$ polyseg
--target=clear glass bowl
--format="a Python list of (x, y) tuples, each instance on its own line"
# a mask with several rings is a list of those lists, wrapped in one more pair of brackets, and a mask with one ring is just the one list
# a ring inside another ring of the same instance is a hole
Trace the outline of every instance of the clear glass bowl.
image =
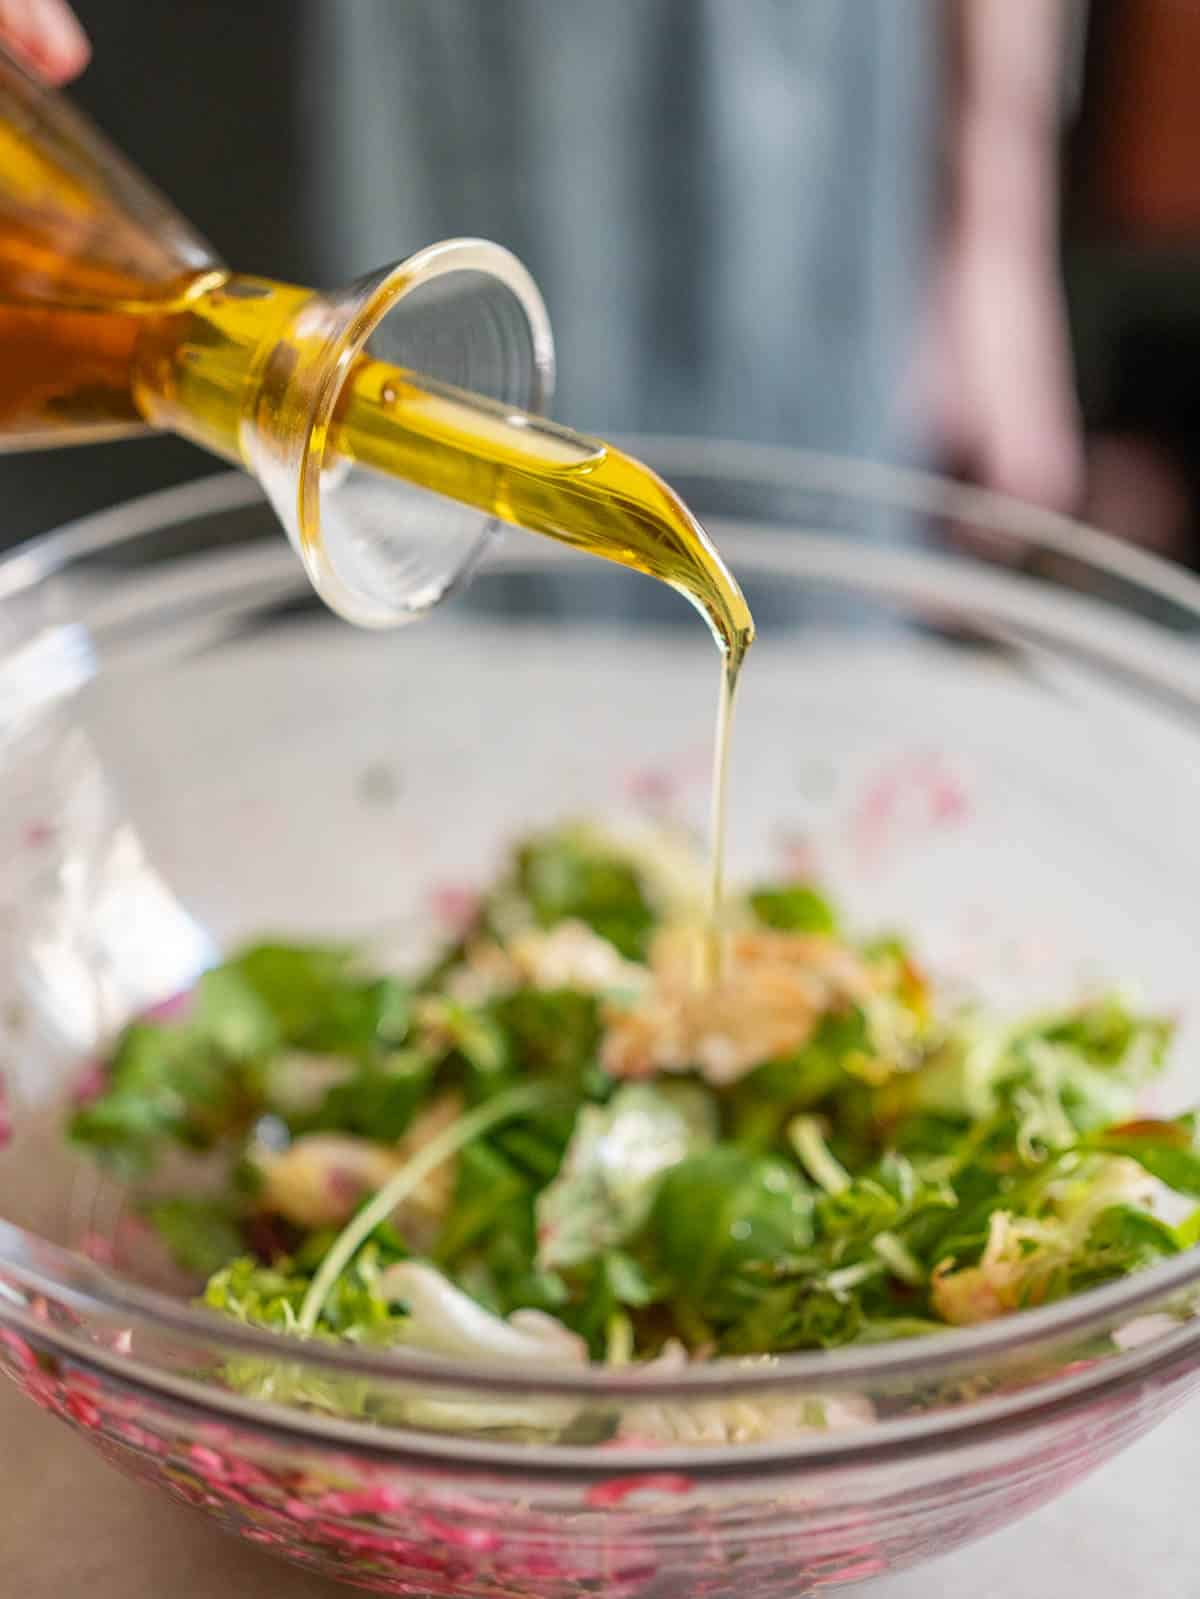
[[(1061, 1490), (1154, 1423), (1195, 1383), (1200, 1361), (1196, 1254), (1062, 1304), (917, 1342), (663, 1373), (588, 1371), (552, 1376), (279, 1341), (190, 1309), (143, 1254), (121, 1194), (63, 1148), (60, 1124), (97, 1042), (130, 1013), (182, 991), (218, 946), (261, 931), (361, 934), (401, 959), (521, 829), (576, 813), (704, 814), (718, 670), (708, 634), (680, 599), (644, 580), (513, 533), (467, 593), (418, 628), (360, 633), (323, 610), (251, 483), (218, 477), (90, 519), (0, 560), (0, 1066), (7, 1084), (7, 1145), (0, 1162), (0, 1364), (29, 1397), (90, 1434), (105, 1455), (255, 1541), (361, 1586), (410, 1595), (801, 1595), (861, 1581), (996, 1528)], [(769, 449), (636, 440), (702, 516), (744, 581), (761, 629), (738, 714), (731, 821), (732, 868), (814, 863), (860, 925), (903, 924), (946, 982), (971, 983), (1004, 1005), (1066, 995), (1100, 975), (1133, 982), (1184, 1017), (1174, 1068), (1156, 1108), (1200, 1098), (1191, 999), (1200, 911), (1200, 584), (1071, 524), (935, 480)], [(272, 1401), (246, 1399), (228, 1385), (229, 1364), (286, 1357)]]

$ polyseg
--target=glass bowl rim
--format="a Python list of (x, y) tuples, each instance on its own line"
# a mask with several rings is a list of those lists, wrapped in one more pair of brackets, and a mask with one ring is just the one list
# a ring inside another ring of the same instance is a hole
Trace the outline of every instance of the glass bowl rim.
[[(307, 1340), (293, 1358), (332, 1375), (370, 1376), (492, 1396), (571, 1397), (627, 1404), (773, 1395), (792, 1389), (828, 1394), (901, 1378), (924, 1384), (940, 1375), (972, 1369), (1128, 1318), (1200, 1279), (1199, 1247), (1124, 1279), (975, 1327), (952, 1329), (894, 1343), (784, 1354), (756, 1367), (729, 1356), (651, 1377), (635, 1366), (618, 1372), (598, 1365), (539, 1374), (535, 1385), (522, 1367), (450, 1359), (403, 1350), (374, 1351)], [(926, 472), (782, 446), (643, 435), (623, 442), (665, 473), (775, 483), (983, 526), (1015, 540), (1035, 542), (1180, 608), (1200, 625), (1200, 578), (1074, 519)], [(812, 1440), (792, 1438), (775, 1445), (726, 1444), (620, 1452), (619, 1471), (660, 1470), (675, 1459), (696, 1471), (803, 1457), (843, 1459), (888, 1442), (907, 1450), (926, 1433), (932, 1448), (940, 1435), (1004, 1424), (1004, 1417), (1072, 1402), (1080, 1392), (1114, 1386), (1200, 1342), (1200, 1322), (1181, 1322), (1171, 1335), (1013, 1394), (975, 1399), (922, 1418), (870, 1422)], [(91, 1261), (0, 1219), (0, 1260), (32, 1294), (47, 1294), (91, 1314), (132, 1316), (145, 1325), (248, 1354), (280, 1357), (281, 1335), (234, 1322), (119, 1278)], [(238, 472), (217, 472), (74, 520), (0, 555), (0, 604), (33, 588), (80, 559), (167, 526), (268, 503), (255, 482)], [(163, 1368), (124, 1355), (118, 1359), (0, 1299), (0, 1317), (92, 1365), (107, 1366), (122, 1383), (179, 1393), (206, 1408), (250, 1417), (261, 1424), (354, 1441), (382, 1454), (411, 1449), (417, 1434), (372, 1423), (344, 1422), (182, 1381)], [(485, 1445), (448, 1433), (434, 1438), (459, 1458), (465, 1451), (508, 1464), (533, 1458), (529, 1444)], [(617, 1456), (602, 1465), (591, 1450), (542, 1446), (564, 1468), (574, 1453), (591, 1470), (614, 1475)], [(1158, 686), (1181, 686), (1188, 702), (1200, 712), (1200, 692), (1177, 683), (1169, 662)], [(1055, 601), (1095, 603), (1054, 587)], [(961, 557), (938, 555), (935, 560), (964, 569)], [(1159, 640), (1171, 637), (1160, 624), (1145, 624)], [(763, 539), (768, 564), (782, 553)], [(734, 544), (754, 543), (753, 535), (739, 529)], [(538, 543), (536, 548), (540, 566), (553, 548)]]

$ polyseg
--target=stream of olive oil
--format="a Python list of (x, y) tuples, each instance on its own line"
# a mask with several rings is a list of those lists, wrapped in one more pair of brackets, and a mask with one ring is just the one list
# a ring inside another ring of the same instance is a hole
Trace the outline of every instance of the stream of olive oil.
[(609, 446), (364, 357), (352, 371), (342, 391), (327, 447), (379, 472), (399, 476), (513, 524), (661, 580), (682, 593), (707, 620), (721, 655), (721, 681), (715, 730), (710, 808), (709, 914), (701, 968), (702, 981), (712, 981), (720, 971), (729, 744), (739, 671), (755, 630), (743, 593), (708, 536), (680, 498), (645, 465)]

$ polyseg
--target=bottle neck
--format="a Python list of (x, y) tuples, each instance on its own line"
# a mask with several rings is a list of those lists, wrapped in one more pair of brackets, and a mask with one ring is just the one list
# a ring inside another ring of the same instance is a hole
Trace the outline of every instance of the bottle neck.
[(267, 365), (299, 311), (315, 297), (310, 289), (239, 274), (209, 273), (195, 279), (170, 311), (147, 319), (136, 348), (133, 367), (133, 391), (138, 411), (150, 426), (174, 432), (240, 466), (248, 466), (247, 429)]

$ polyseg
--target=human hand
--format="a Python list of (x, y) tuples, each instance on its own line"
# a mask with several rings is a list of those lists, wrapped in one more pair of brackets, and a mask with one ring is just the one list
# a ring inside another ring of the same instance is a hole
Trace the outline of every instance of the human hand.
[(65, 0), (0, 0), (0, 40), (24, 65), (45, 82), (57, 86), (70, 81), (82, 72), (90, 59), (90, 47), (86, 34)]

